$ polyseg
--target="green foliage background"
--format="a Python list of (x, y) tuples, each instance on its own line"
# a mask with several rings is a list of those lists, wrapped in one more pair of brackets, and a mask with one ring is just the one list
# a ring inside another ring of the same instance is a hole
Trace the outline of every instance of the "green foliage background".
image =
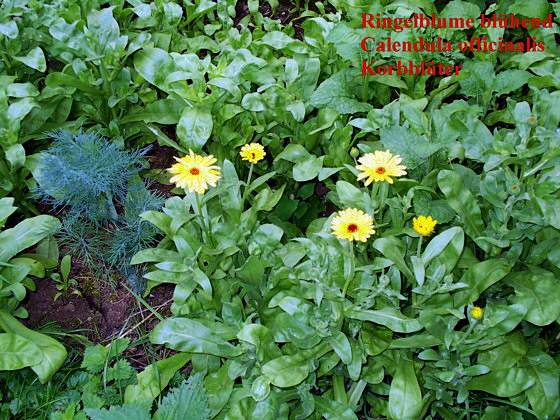
[[(366, 34), (383, 40), (390, 32), (360, 29), (359, 12), (406, 16), (416, 12), (475, 17), (482, 13), (509, 13), (538, 18), (560, 11), (558, 3), (545, 1), (382, 1), (340, 0), (280, 2), (218, 0), (146, 1), (5, 0), (0, 7), (0, 217), (3, 221), (18, 205), (25, 223), (38, 227), (38, 206), (31, 196), (39, 154), (50, 145), (46, 134), (54, 129), (87, 130), (104, 135), (119, 148), (132, 150), (154, 142), (182, 156), (190, 150), (216, 156), (223, 170), (220, 184), (206, 193), (201, 202), (177, 189), (161, 211), (147, 211), (140, 216), (160, 231), (161, 243), (134, 256), (132, 264), (148, 264), (148, 291), (166, 282), (175, 286), (170, 318), (162, 319), (149, 335), (150, 343), (177, 351), (181, 361), (160, 360), (130, 379), (129, 387), (146, 386), (152, 391), (136, 401), (129, 390), (115, 400), (90, 400), (78, 395), (64, 418), (79, 418), (109, 407), (137, 413), (157, 398), (170, 381), (159, 382), (151, 371), (164, 371), (169, 378), (188, 361), (204, 386), (210, 417), (222, 419), (276, 418), (319, 419), (393, 418), (552, 419), (559, 417), (560, 221), (560, 76), (558, 18), (553, 29), (492, 29), (424, 31), (422, 35), (458, 41), (473, 36), (519, 40), (532, 36), (545, 42), (546, 52), (430, 55), (430, 60), (464, 64), (461, 75), (442, 78), (423, 76), (361, 78), (359, 40)], [(54, 232), (46, 229), (19, 248), (8, 237), (14, 230), (0, 232), (0, 303), (0, 340), (13, 351), (0, 361), (0, 369), (38, 368), (54, 351), (39, 338), (12, 326), (13, 315), (26, 316), (18, 304), (49, 261), (47, 245), (30, 256), (15, 256)], [(388, 149), (401, 156), (409, 174), (388, 188), (366, 188), (357, 182), (353, 149), (359, 154)], [(368, 242), (352, 248), (329, 234), (331, 211), (353, 206), (374, 216), (377, 232)], [(264, 144), (268, 158), (254, 167), (253, 178), (245, 183), (249, 167), (238, 158), (239, 147), (252, 141)], [(439, 221), (436, 235), (421, 242), (410, 226), (414, 215), (431, 215)], [(376, 60), (424, 60), (418, 53), (385, 53)], [(165, 171), (151, 169), (143, 176), (167, 184)], [(477, 322), (468, 315), (473, 304), (484, 308), (484, 318)], [(38, 377), (47, 382), (61, 364), (56, 363)], [(397, 36), (408, 40), (420, 34), (407, 29)], [(285, 10), (296, 17), (286, 25)]]

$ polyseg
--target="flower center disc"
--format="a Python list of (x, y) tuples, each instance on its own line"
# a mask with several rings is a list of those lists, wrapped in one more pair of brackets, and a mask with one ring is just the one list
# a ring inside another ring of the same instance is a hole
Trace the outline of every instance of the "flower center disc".
[(200, 174), (200, 170), (197, 168), (194, 167), (190, 169), (189, 172), (192, 175), (198, 175)]
[(358, 230), (358, 226), (355, 224), (349, 224), (347, 228), (348, 232), (353, 233), (357, 231)]
[(254, 160), (255, 157), (255, 153), (253, 152), (252, 151), (251, 155)]
[(376, 173), (381, 175), (385, 173), (386, 171), (387, 170), (383, 167), (380, 167), (376, 168)]

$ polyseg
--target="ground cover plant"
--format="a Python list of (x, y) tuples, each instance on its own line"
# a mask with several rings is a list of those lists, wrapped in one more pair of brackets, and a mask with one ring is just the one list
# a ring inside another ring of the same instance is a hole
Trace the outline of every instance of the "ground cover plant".
[[(0, 418), (37, 419), (277, 419), (554, 419), (560, 417), (560, 194), (559, 4), (547, 1), (402, 1), (322, 0), (47, 1), (7, 0), (0, 5), (0, 380)], [(374, 57), (380, 65), (402, 60), (429, 60), (464, 66), (459, 75), (361, 77), (359, 63), (366, 57), (359, 44), (364, 37), (411, 39), (418, 36), (455, 42), (476, 37), (522, 42), (529, 37), (544, 43), (544, 51), (521, 52), (379, 53)], [(468, 17), (497, 13), (543, 18), (553, 14), (553, 28), (405, 29), (397, 34), (383, 29), (361, 29), (360, 12), (403, 18), (418, 13)]]

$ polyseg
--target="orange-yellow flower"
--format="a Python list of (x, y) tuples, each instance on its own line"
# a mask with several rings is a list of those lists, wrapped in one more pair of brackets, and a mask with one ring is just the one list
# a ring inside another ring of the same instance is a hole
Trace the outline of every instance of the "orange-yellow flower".
[(262, 160), (266, 154), (262, 145), (258, 143), (251, 143), (244, 145), (241, 149), (240, 154), (243, 160), (249, 161), (250, 163), (255, 164)]
[(355, 166), (360, 172), (357, 179), (360, 180), (365, 180), (365, 186), (367, 186), (373, 182), (387, 182), (390, 184), (394, 183), (392, 177), (398, 177), (406, 174), (406, 167), (400, 164), (402, 160), (399, 155), (394, 155), (388, 150), (386, 151), (376, 151), (373, 153), (367, 153), (358, 159), (359, 165)]
[(196, 154), (190, 149), (189, 154), (181, 158), (173, 158), (178, 162), (167, 170), (174, 176), (169, 180), (181, 188), (185, 188), (192, 192), (203, 194), (210, 186), (215, 187), (220, 177), (220, 167), (213, 165), (217, 160), (211, 155), (203, 156)]
[(346, 239), (344, 240), (366, 242), (371, 235), (375, 233), (373, 226), (373, 221), (372, 217), (360, 210), (354, 208), (350, 208), (341, 211), (332, 219), (331, 228), (333, 234), (340, 239)]
[(431, 217), (433, 216), (419, 216), (413, 218), (413, 229), (419, 234), (423, 236), (430, 236), (434, 232), (436, 224), (439, 222)]
[(477, 306), (475, 306), (471, 309), (470, 313), (473, 319), (478, 320), (479, 320), (483, 317), (484, 311), (483, 309)]

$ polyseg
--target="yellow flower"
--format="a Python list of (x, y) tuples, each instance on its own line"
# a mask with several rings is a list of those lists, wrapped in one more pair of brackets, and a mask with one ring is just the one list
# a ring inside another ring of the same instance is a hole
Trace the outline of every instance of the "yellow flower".
[(483, 317), (484, 311), (483, 309), (477, 306), (475, 306), (471, 309), (470, 313), (473, 319), (478, 320), (479, 320)]
[(406, 174), (406, 167), (400, 164), (402, 160), (399, 155), (392, 155), (390, 151), (377, 151), (373, 153), (368, 153), (357, 159), (360, 164), (355, 167), (361, 172), (356, 179), (361, 180), (365, 179), (365, 186), (367, 186), (373, 182), (381, 182), (385, 181), (390, 184), (394, 183), (392, 177), (398, 177)]
[(419, 234), (423, 236), (430, 236), (434, 232), (436, 224), (439, 222), (430, 216), (426, 217), (427, 216), (419, 216), (413, 218), (413, 229)]
[(340, 239), (345, 239), (351, 241), (358, 241), (365, 242), (375, 231), (373, 228), (373, 221), (372, 217), (360, 210), (354, 208), (350, 208), (341, 211), (334, 217), (331, 223), (331, 228), (334, 235)]
[(220, 167), (213, 165), (217, 160), (211, 155), (207, 156), (196, 155), (191, 149), (188, 155), (182, 158), (173, 157), (178, 162), (167, 170), (174, 176), (169, 180), (181, 188), (186, 188), (191, 192), (202, 194), (211, 186), (215, 187), (217, 182), (220, 178)]
[(258, 143), (251, 143), (244, 145), (241, 149), (240, 154), (243, 160), (249, 161), (251, 163), (255, 164), (264, 158), (266, 154), (262, 145)]

